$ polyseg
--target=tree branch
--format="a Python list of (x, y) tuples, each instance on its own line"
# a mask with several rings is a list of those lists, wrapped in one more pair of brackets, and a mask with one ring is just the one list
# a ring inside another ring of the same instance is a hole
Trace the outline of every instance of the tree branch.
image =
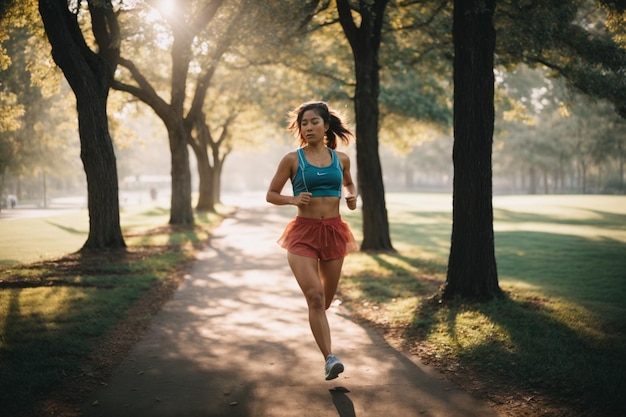
[(158, 94), (134, 64), (133, 62), (120, 56), (118, 60), (120, 65), (128, 70), (135, 81), (139, 85), (135, 86), (124, 83), (118, 80), (113, 80), (111, 87), (116, 90), (130, 93), (149, 106), (165, 121), (171, 110), (169, 105)]

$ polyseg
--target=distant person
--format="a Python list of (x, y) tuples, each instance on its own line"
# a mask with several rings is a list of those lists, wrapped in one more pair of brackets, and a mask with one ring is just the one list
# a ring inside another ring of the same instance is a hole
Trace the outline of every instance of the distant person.
[[(297, 217), (288, 224), (278, 242), (287, 252), (288, 262), (305, 297), (308, 306), (310, 327), (316, 342), (325, 359), (325, 380), (332, 380), (344, 371), (344, 365), (332, 352), (330, 330), (326, 313), (334, 297), (340, 276), (344, 257), (358, 247), (348, 225), (339, 217), (340, 201), (343, 189), (348, 209), (354, 210), (357, 204), (356, 191), (350, 172), (350, 159), (346, 154), (335, 150), (338, 138), (347, 145), (354, 136), (345, 126), (339, 115), (323, 102), (308, 102), (301, 105), (289, 114), (289, 129), (299, 140), (299, 148), (286, 154), (280, 162), (268, 190), (266, 198), (268, 202), (277, 205), (297, 205)], [(288, 180), (292, 182), (293, 196), (280, 194)]]

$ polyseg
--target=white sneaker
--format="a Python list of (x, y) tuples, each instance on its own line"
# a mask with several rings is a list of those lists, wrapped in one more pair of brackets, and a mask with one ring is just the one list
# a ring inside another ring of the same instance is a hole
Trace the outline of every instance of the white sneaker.
[(344, 371), (344, 366), (342, 362), (334, 355), (330, 355), (326, 358), (325, 369), (325, 380), (331, 380), (337, 378), (339, 374)]

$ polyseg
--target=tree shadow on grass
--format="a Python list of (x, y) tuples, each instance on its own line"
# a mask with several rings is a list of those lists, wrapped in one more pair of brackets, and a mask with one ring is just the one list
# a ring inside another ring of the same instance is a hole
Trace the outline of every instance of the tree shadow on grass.
[[(502, 389), (502, 394), (507, 394), (507, 387), (513, 386), (529, 393), (529, 398), (536, 394), (544, 396), (559, 404), (567, 405), (587, 416), (623, 416), (626, 411), (625, 400), (626, 384), (624, 378), (626, 371), (625, 349), (626, 335), (623, 328), (604, 328), (595, 330), (604, 336), (591, 335), (567, 324), (556, 315), (549, 299), (517, 299), (508, 296), (488, 303), (472, 303), (457, 301), (444, 305), (423, 303), (415, 313), (414, 324), (405, 329), (405, 337), (416, 341), (426, 340), (430, 333), (443, 331), (450, 336), (454, 358), (445, 358), (441, 361), (456, 359), (460, 367), (489, 385), (482, 386), (488, 394), (492, 395)], [(477, 341), (471, 338), (472, 329), (482, 327), (483, 338)], [(486, 325), (493, 329), (490, 334), (485, 329)], [(467, 320), (473, 321), (476, 325), (468, 326)], [(441, 318), (433, 319), (437, 314)]]
[(561, 297), (573, 302), (582, 304), (588, 307), (601, 303), (625, 310), (623, 301), (626, 297), (626, 282), (623, 278), (623, 271), (626, 271), (626, 244), (618, 240), (600, 237), (592, 238), (564, 234), (529, 231), (508, 231), (496, 233), (496, 255), (501, 282), (523, 283), (549, 296)]
[[(550, 215), (544, 213), (540, 215), (533, 213), (521, 212), (495, 208), (494, 211), (494, 218), (498, 222), (525, 223), (539, 223), (565, 225), (580, 226), (590, 226), (612, 230), (621, 225), (626, 225), (626, 215), (598, 210), (586, 209), (582, 211), (589, 213), (589, 217), (575, 218), (569, 218), (563, 215), (554, 214)], [(572, 209), (581, 210), (579, 207), (571, 207)]]
[(46, 223), (50, 224), (52, 226), (59, 228), (59, 229), (71, 234), (87, 236), (88, 232), (89, 231), (77, 229), (76, 228), (68, 227), (62, 225), (48, 220), (46, 220)]
[[(88, 377), (81, 367), (88, 356), (102, 342), (102, 338), (146, 292), (155, 287), (158, 279), (149, 273), (150, 269), (164, 251), (160, 249), (138, 250), (133, 253), (125, 251), (73, 254), (59, 259), (44, 261), (21, 268), (19, 274), (11, 273), (10, 279), (3, 280), (0, 286), (0, 381), (0, 407), (6, 415), (21, 415), (22, 411), (33, 404), (52, 387), (79, 375), (91, 381), (94, 377)], [(131, 318), (140, 328), (147, 319), (145, 315)], [(142, 259), (148, 259), (148, 266), (141, 266)]]
[[(444, 304), (438, 303), (437, 288), (444, 281), (419, 275), (415, 270), (421, 271), (432, 266), (420, 259), (394, 254), (367, 254), (382, 267), (393, 273), (385, 278), (363, 276), (352, 278), (359, 287), (364, 298), (379, 303), (391, 303), (409, 288), (413, 295), (423, 295), (423, 300), (414, 313), (410, 324), (403, 332), (403, 339), (414, 347), (425, 341), (433, 334), (447, 334), (451, 341), (453, 354), (438, 352), (439, 358), (429, 358), (445, 370), (454, 361), (477, 382), (481, 384), (484, 395), (505, 397), (510, 394), (510, 390), (528, 392), (528, 399), (537, 394), (570, 408), (582, 410), (580, 415), (604, 417), (625, 415), (626, 369), (626, 327), (621, 319), (605, 315), (607, 310), (589, 311), (585, 325), (577, 323), (568, 324), (569, 312), (556, 304), (563, 302), (549, 294), (556, 292), (551, 285), (572, 286), (566, 282), (549, 283), (550, 271), (540, 267), (541, 274), (533, 274), (534, 263), (544, 263), (558, 269), (552, 254), (544, 248), (534, 248), (532, 257), (526, 254), (524, 267), (519, 269), (515, 281), (529, 282), (538, 287), (537, 296), (509, 294), (502, 299), (487, 303), (455, 302)], [(546, 234), (535, 238), (555, 247), (574, 245), (600, 245), (596, 249), (615, 261), (617, 253), (625, 253), (621, 242), (608, 242), (609, 251), (602, 242), (573, 236)], [(515, 246), (522, 240), (528, 239), (525, 232), (510, 232), (511, 236), (500, 240), (510, 243), (510, 256), (515, 256)], [(572, 252), (567, 256), (558, 257), (560, 263), (571, 263), (576, 271), (582, 255)], [(569, 293), (575, 302), (579, 292), (562, 289), (561, 293)], [(622, 306), (621, 298), (607, 301)], [(472, 339), (471, 334), (476, 328), (480, 338)], [(613, 282), (616, 289), (624, 283)]]

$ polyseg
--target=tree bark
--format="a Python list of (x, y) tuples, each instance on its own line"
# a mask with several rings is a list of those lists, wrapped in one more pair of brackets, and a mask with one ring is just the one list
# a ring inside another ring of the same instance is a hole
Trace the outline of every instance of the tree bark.
[(188, 139), (188, 134), (184, 128), (180, 125), (183, 123), (175, 123), (174, 129), (168, 126), (168, 133), (171, 157), (171, 191), (170, 214), (169, 224), (176, 225), (193, 225), (195, 222), (192, 206), (192, 198), (191, 173), (189, 160)]
[(227, 155), (223, 155), (221, 159), (215, 164), (214, 168), (213, 183), (212, 188), (213, 196), (213, 200), (214, 204), (221, 204), (221, 189), (223, 168), (225, 160)]
[(363, 241), (360, 249), (364, 251), (393, 251), (390, 235), (382, 171), (379, 154), (378, 128), (379, 116), (378, 98), (380, 87), (378, 54), (380, 46), (383, 17), (388, 0), (377, 0), (373, 2), (359, 2), (361, 18), (360, 26), (358, 28), (353, 19), (350, 5), (347, 0), (338, 0), (337, 5), (340, 22), (353, 51), (355, 66), (356, 87), (354, 100), (357, 143), (357, 179), (359, 191), (362, 201), (363, 229)]
[(194, 120), (196, 131), (196, 135), (195, 140), (191, 135), (189, 143), (196, 157), (199, 180), (198, 193), (198, 200), (196, 206), (196, 211), (209, 212), (215, 212), (215, 203), (213, 185), (215, 181), (215, 161), (212, 167), (208, 152), (209, 146), (213, 152), (214, 162), (215, 160), (215, 144), (208, 126), (206, 122), (206, 118), (204, 112), (198, 111), (194, 117), (188, 116), (188, 120)]
[(358, 139), (356, 143), (357, 175), (360, 196), (362, 200), (363, 230), (363, 241), (361, 245), (361, 251), (378, 251), (393, 250), (390, 235), (388, 217), (386, 206), (382, 169), (379, 154), (378, 127), (379, 110), (378, 105), (379, 79), (377, 58), (373, 56), (364, 56), (364, 54), (355, 55), (356, 73), (355, 105), (356, 133)]
[[(198, 132), (198, 144), (194, 141), (189, 142), (195, 155), (197, 163), (197, 169), (199, 180), (198, 193), (199, 191), (198, 200), (196, 206), (196, 211), (209, 212), (215, 212), (215, 203), (213, 197), (214, 169), (211, 165), (209, 158), (206, 144), (201, 140), (199, 139), (203, 134), (202, 132)], [(208, 127), (204, 127), (208, 130)]]
[[(49, 41), (52, 47), (52, 56), (55, 62), (62, 70), (76, 97), (81, 148), (81, 157), (86, 175), (88, 192), (89, 235), (81, 250), (96, 249), (117, 249), (126, 247), (120, 226), (117, 167), (112, 140), (109, 133), (107, 114), (107, 105), (108, 93), (113, 74), (115, 57), (120, 54), (115, 42), (99, 43), (100, 51), (97, 55), (86, 44), (75, 15), (70, 12), (66, 0), (39, 0), (39, 9)], [(90, 4), (94, 34), (101, 29), (100, 24), (113, 17), (109, 14), (112, 10), (110, 3), (94, 5)], [(108, 20), (106, 25), (108, 29), (117, 29), (116, 22)]]
[[(168, 128), (168, 132), (171, 156), (172, 191), (171, 196), (170, 224), (185, 225), (190, 225), (195, 223), (192, 205), (191, 188), (191, 176), (188, 145), (192, 127), (184, 121), (184, 104), (186, 96), (188, 71), (192, 55), (191, 46), (195, 33), (184, 27), (179, 23), (172, 26), (174, 37), (171, 53), (172, 57), (171, 98), (169, 109), (174, 116), (176, 129)], [(180, 12), (188, 6), (181, 6)], [(184, 16), (181, 12), (179, 16)]]
[(498, 281), (494, 244), (492, 194), (492, 163), (491, 159), (494, 124), (494, 85), (493, 62), (495, 43), (495, 34), (493, 23), (495, 0), (454, 0), (453, 34), (455, 54), (454, 59), (454, 129), (453, 163), (454, 167), (453, 196), (453, 224), (447, 278), (443, 294), (444, 300), (458, 297), (482, 301), (494, 298), (502, 294)]

